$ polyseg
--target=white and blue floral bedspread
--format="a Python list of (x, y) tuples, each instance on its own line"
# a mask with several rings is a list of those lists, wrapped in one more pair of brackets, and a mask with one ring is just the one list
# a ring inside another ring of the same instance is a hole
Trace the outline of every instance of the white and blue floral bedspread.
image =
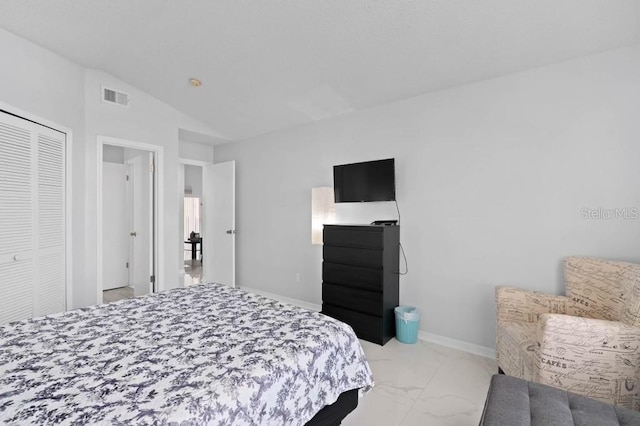
[(324, 406), (335, 402), (340, 393), (357, 388), (367, 391), (373, 386), (372, 374), (360, 344), (350, 327), (326, 316), (218, 284), (206, 284), (25, 321), (0, 326), (0, 422), (12, 424), (130, 424), (303, 425)]

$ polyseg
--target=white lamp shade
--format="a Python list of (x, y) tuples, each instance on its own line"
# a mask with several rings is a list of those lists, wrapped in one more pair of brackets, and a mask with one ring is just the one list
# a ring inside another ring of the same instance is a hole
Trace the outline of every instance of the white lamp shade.
[(317, 245), (323, 245), (323, 238), (322, 233), (324, 224), (330, 224), (335, 223), (335, 212), (334, 193), (332, 187), (314, 187), (312, 191), (312, 244)]

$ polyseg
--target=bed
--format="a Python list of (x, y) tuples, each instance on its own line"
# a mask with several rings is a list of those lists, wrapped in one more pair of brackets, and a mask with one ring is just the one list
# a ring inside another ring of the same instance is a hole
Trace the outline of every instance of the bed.
[(359, 341), (349, 326), (324, 315), (219, 284), (205, 284), (14, 323), (0, 327), (0, 422), (23, 424), (171, 424), (270, 425), (337, 424), (353, 407), (353, 401), (373, 387), (373, 378)]

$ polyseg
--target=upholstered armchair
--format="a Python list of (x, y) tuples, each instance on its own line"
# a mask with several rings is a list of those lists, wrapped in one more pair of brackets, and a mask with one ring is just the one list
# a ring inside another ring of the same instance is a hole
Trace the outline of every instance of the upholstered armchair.
[(585, 257), (571, 257), (564, 260), (566, 296), (558, 296), (501, 286), (496, 288), (497, 317), (497, 360), (499, 368), (506, 374), (549, 385), (635, 410), (640, 410), (640, 265)]

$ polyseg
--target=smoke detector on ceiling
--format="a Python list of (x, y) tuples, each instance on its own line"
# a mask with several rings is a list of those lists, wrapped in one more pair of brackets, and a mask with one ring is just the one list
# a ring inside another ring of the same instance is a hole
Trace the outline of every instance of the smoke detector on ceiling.
[(129, 94), (106, 87), (102, 86), (102, 94), (101, 98), (102, 102), (118, 105), (126, 107), (129, 106), (129, 100), (130, 102)]

